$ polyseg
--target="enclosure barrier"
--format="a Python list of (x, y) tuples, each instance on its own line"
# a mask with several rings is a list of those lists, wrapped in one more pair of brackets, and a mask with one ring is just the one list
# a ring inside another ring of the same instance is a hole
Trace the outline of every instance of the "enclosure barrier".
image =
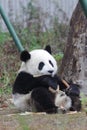
[(87, 18), (87, 0), (79, 0), (82, 7)]
[[(20, 52), (24, 50), (24, 49), (15, 31), (13, 27), (5, 13), (4, 10), (0, 4), (0, 13), (9, 31), (11, 35), (12, 36), (15, 43), (17, 47)], [(79, 2), (80, 2), (86, 16), (87, 18), (87, 0), (79, 0)]]
[(0, 4), (0, 13), (9, 31), (11, 35), (12, 36), (15, 43), (17, 47), (20, 52), (24, 50), (24, 49), (15, 31), (13, 27), (5, 13), (4, 10)]

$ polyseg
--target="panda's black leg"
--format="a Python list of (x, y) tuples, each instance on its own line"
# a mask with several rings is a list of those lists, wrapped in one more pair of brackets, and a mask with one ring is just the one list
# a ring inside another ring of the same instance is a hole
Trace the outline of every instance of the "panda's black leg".
[(41, 112), (52, 113), (57, 113), (57, 108), (54, 104), (54, 97), (50, 92), (50, 91), (45, 88), (41, 87), (42, 88), (37, 88), (32, 91), (31, 97), (37, 112)]

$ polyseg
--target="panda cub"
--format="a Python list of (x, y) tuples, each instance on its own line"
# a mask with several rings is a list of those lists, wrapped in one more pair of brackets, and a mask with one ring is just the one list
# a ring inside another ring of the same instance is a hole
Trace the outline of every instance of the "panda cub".
[[(71, 107), (71, 100), (63, 91), (62, 93), (58, 92), (54, 93), (49, 90), (49, 86), (50, 87), (56, 91), (57, 89), (58, 83), (55, 77), (56, 77), (57, 69), (57, 63), (51, 54), (51, 50), (50, 46), (46, 46), (45, 50), (41, 49), (34, 50), (30, 52), (26, 51), (26, 50), (22, 52), (20, 58), (22, 62), (22, 64), (18, 72), (18, 74), (13, 85), (13, 89), (12, 93), (13, 97), (13, 101), (15, 105), (19, 110), (24, 111), (32, 111), (41, 112), (52, 113), (56, 113), (58, 112), (58, 108), (62, 106), (67, 110)], [(64, 101), (65, 103), (62, 102)]]
[(80, 87), (81, 89), (80, 85), (77, 84), (72, 82), (72, 80), (67, 82), (66, 80), (62, 79), (56, 75), (54, 77), (56, 82), (57, 80), (57, 84), (60, 86), (60, 90), (61, 90), (66, 93), (66, 95), (70, 97), (71, 101), (71, 106), (69, 110), (72, 111), (77, 111), (77, 112), (81, 111), (82, 107), (82, 105), (80, 95)]
[[(52, 88), (50, 86), (49, 88), (50, 91), (48, 91), (43, 88), (38, 88), (33, 90), (31, 94), (30, 103), (31, 105), (29, 106), (32, 106), (32, 111), (37, 112), (44, 112), (44, 111), (48, 113), (59, 113), (61, 111), (63, 113), (67, 112), (71, 106), (71, 101), (70, 97), (69, 97), (65, 94), (66, 93), (60, 90), (52, 90)], [(49, 104), (52, 102), (54, 104), (54, 105)], [(46, 98), (43, 97), (48, 97), (48, 96), (50, 97), (46, 99)], [(44, 103), (41, 102), (43, 101)], [(48, 101), (52, 101), (50, 102)], [(49, 106), (51, 107), (48, 107)], [(51, 90), (50, 89), (51, 88)]]

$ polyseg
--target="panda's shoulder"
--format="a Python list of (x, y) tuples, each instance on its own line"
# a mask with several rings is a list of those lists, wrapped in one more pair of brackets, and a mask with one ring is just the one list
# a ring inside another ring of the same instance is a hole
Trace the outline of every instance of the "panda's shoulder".
[(15, 81), (17, 83), (18, 82), (22, 82), (20, 83), (24, 82), (28, 82), (35, 79), (33, 77), (31, 74), (21, 71), (23, 72), (18, 73), (18, 74)]
[(32, 80), (33, 77), (34, 76), (26, 72), (22, 71), (19, 73), (18, 72), (18, 76), (16, 77), (25, 79), (26, 77), (26, 79), (29, 78), (27, 79), (31, 78)]
[(18, 74), (15, 81), (13, 85), (13, 93), (23, 93), (21, 94), (27, 93), (31, 90), (32, 86), (33, 82), (34, 84), (34, 80), (33, 76), (25, 72), (22, 72), (18, 73)]

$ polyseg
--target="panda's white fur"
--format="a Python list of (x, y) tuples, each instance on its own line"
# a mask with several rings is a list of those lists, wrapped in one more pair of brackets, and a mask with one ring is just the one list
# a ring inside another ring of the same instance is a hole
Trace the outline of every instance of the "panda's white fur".
[[(22, 62), (22, 64), (20, 68), (19, 72), (23, 71), (31, 74), (35, 77), (45, 75), (49, 75), (51, 74), (47, 71), (52, 70), (53, 71), (52, 76), (54, 76), (57, 72), (57, 62), (56, 61), (51, 54), (49, 54), (46, 50), (38, 49), (36, 50), (34, 50), (30, 52), (31, 58), (25, 63), (26, 62)], [(38, 65), (41, 61), (45, 63), (45, 65), (41, 71), (38, 69)], [(51, 60), (53, 64), (54, 67), (53, 67), (51, 66), (53, 65), (49, 64), (49, 60)]]
[(31, 91), (30, 93), (25, 95), (26, 94), (21, 94), (17, 93), (12, 95), (13, 99), (13, 102), (14, 104), (17, 108), (18, 109), (23, 112), (27, 111), (31, 111), (32, 109), (30, 104), (31, 96)]
[(60, 90), (56, 93), (55, 101), (55, 105), (61, 109), (64, 109), (65, 111), (69, 110), (69, 109), (71, 106), (71, 101), (70, 97), (65, 94), (66, 93)]

